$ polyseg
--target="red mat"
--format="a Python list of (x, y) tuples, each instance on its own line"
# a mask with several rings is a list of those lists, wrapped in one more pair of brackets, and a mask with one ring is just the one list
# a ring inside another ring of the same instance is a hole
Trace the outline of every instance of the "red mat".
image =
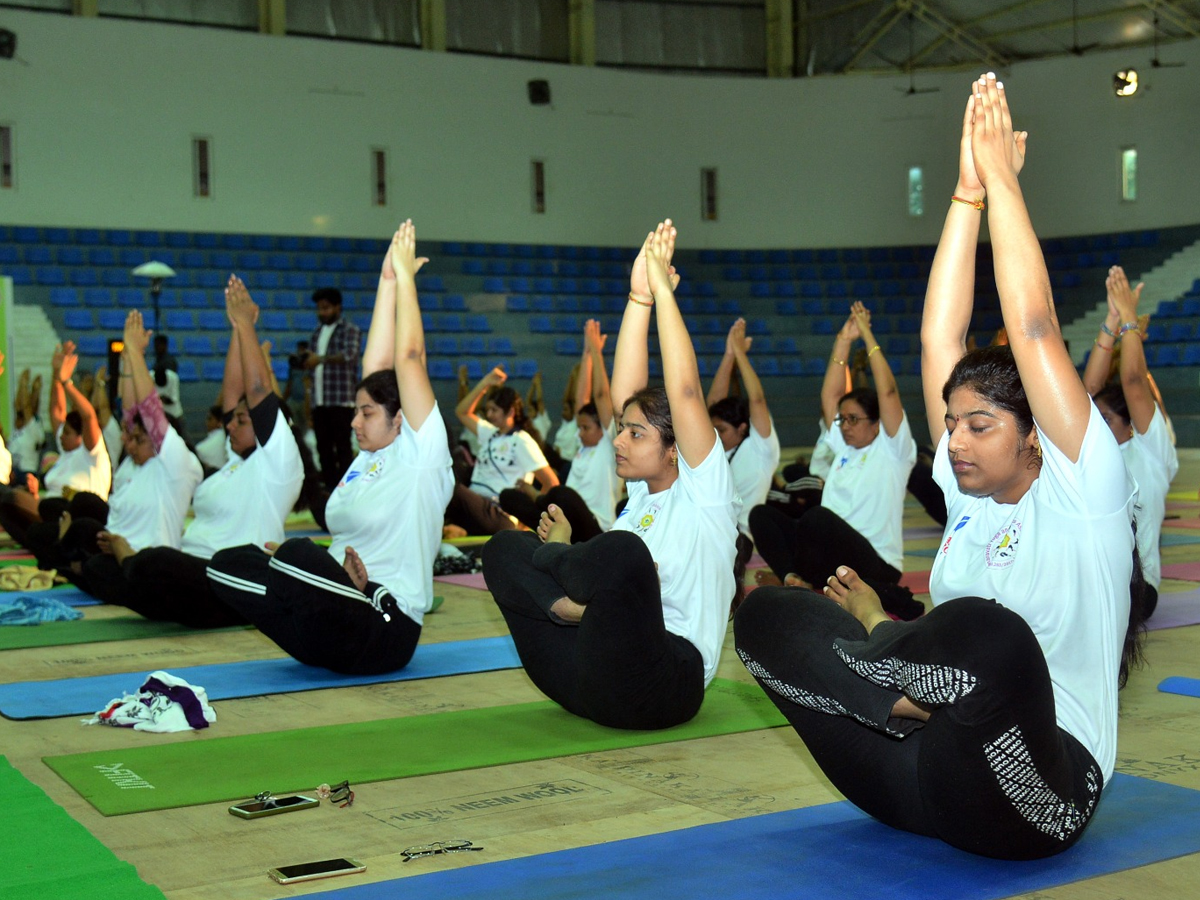
[(1165, 578), (1171, 578), (1190, 581), (1200, 582), (1200, 562), (1185, 562), (1162, 565), (1162, 576)]
[(929, 587), (930, 571), (903, 572), (899, 582), (901, 585), (908, 588), (915, 594), (923, 594), (929, 592)]

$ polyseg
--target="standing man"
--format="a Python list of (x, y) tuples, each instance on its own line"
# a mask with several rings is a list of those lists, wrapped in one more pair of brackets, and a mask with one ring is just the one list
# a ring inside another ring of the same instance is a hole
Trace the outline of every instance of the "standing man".
[(312, 428), (315, 433), (323, 483), (331, 493), (353, 460), (351, 441), (351, 424), (354, 414), (354, 389), (359, 379), (360, 329), (342, 316), (342, 294), (337, 288), (317, 288), (312, 295), (320, 324), (311, 337), (312, 350), (305, 359), (305, 367), (313, 371)]

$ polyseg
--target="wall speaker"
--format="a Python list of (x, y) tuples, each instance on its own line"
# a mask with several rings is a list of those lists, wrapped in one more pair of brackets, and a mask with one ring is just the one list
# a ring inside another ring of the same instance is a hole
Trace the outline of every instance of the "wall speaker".
[(16, 40), (16, 34), (11, 30), (0, 28), (0, 58), (5, 59), (11, 59), (15, 56)]
[(551, 100), (550, 86), (547, 80), (537, 79), (528, 82), (528, 92), (529, 100), (532, 105), (546, 105), (550, 104)]

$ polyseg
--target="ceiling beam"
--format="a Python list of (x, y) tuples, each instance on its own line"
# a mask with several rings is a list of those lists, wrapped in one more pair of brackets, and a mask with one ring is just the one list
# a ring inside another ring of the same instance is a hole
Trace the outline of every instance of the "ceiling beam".
[(852, 70), (861, 59), (906, 15), (910, 0), (896, 0), (884, 6), (876, 15), (859, 33), (851, 44), (853, 52), (848, 62), (843, 65), (841, 71), (846, 72)]
[[(992, 68), (1006, 68), (1011, 61), (1006, 53), (993, 44), (991, 37), (985, 38), (971, 33), (965, 24), (953, 21), (921, 2), (911, 2), (912, 13), (925, 24), (935, 29), (944, 40), (954, 43)], [(932, 48), (926, 47), (915, 58), (924, 58)]]

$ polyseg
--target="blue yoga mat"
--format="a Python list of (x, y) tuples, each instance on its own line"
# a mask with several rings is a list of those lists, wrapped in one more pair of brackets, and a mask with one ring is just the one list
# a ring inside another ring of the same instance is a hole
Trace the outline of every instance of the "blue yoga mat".
[(1200, 543), (1200, 536), (1189, 534), (1165, 533), (1160, 533), (1160, 547), (1165, 547), (1187, 545)]
[(10, 593), (15, 595), (35, 597), (48, 597), (59, 601), (69, 606), (76, 607), (100, 605), (101, 601), (97, 600), (80, 589), (72, 585), (65, 585), (44, 590), (26, 591), (15, 591)]
[(1165, 678), (1158, 686), (1158, 691), (1193, 697), (1200, 697), (1200, 679), (1177, 676)]
[[(206, 690), (210, 701), (427, 678), (522, 667), (511, 638), (510, 636), (418, 645), (411, 662), (401, 671), (381, 675), (355, 676), (337, 674), (322, 668), (307, 666), (288, 658), (171, 668), (170, 673)], [(0, 685), (0, 715), (10, 719), (41, 719), (92, 713), (112, 699), (137, 690), (145, 679), (146, 672), (129, 672), (110, 675)]]
[[(1051, 859), (1023, 862), (990, 860), (958, 851), (937, 840), (896, 831), (873, 820), (846, 802), (747, 818), (644, 837), (334, 890), (321, 894), (322, 900), (483, 900), (567, 900), (586, 896), (635, 900), (660, 900), (664, 897), (718, 897), (722, 900), (774, 900), (788, 896), (811, 900), (841, 900), (848, 897), (885, 897), (889, 900), (988, 900), (1036, 891), (1200, 851), (1200, 792), (1163, 783), (1117, 774), (1082, 840), (1071, 849)], [(471, 838), (471, 834), (436, 832), (420, 840)], [(412, 861), (410, 867), (435, 868), (442, 856)], [(487, 840), (483, 852), (468, 855), (486, 859)]]

